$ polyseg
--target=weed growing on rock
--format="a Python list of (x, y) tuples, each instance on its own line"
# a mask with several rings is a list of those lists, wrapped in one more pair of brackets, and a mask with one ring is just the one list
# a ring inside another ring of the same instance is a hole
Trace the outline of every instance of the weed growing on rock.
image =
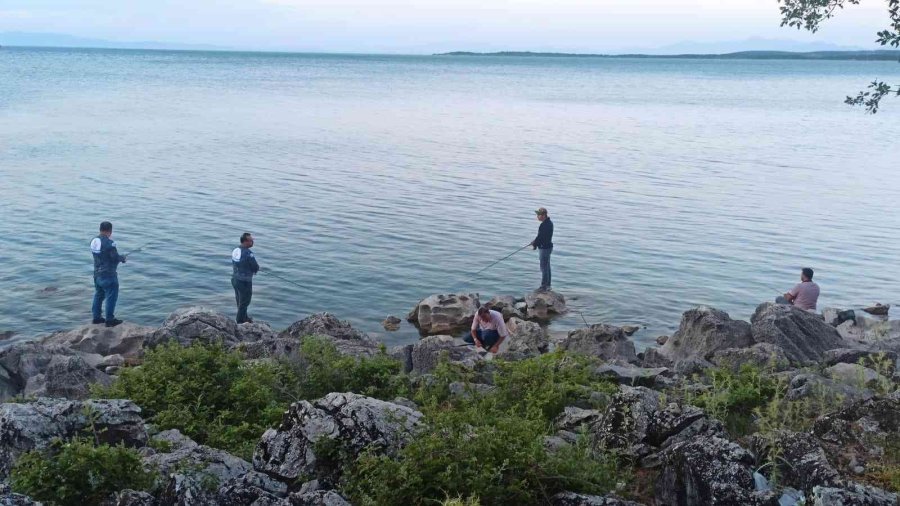
[(138, 452), (123, 446), (95, 445), (90, 438), (82, 438), (69, 441), (58, 441), (43, 451), (32, 451), (20, 456), (12, 470), (10, 482), (15, 492), (27, 495), (38, 501), (65, 506), (80, 506), (86, 504), (99, 504), (111, 494), (122, 489), (147, 490), (153, 486), (155, 475), (144, 470)]
[(746, 364), (736, 373), (726, 367), (707, 370), (705, 379), (709, 387), (702, 390), (684, 390), (683, 394), (686, 403), (705, 409), (709, 415), (724, 422), (729, 432), (735, 436), (742, 436), (753, 432), (754, 425), (753, 414), (755, 410), (768, 404), (776, 394), (778, 387), (777, 381), (764, 371), (750, 364)]

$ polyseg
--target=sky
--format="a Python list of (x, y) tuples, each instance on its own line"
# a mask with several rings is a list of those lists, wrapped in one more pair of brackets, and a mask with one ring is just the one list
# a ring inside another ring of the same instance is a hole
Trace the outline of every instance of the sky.
[(877, 31), (887, 27), (886, 0), (862, 0), (862, 5), (849, 7), (815, 34), (781, 27), (777, 0), (0, 0), (0, 32), (45, 32), (121, 41), (156, 41), (215, 45), (239, 49), (355, 52), (425, 53), (456, 50), (484, 51), (517, 50), (584, 52), (617, 52), (660, 48), (688, 41), (714, 43), (755, 38), (792, 40), (871, 48)]

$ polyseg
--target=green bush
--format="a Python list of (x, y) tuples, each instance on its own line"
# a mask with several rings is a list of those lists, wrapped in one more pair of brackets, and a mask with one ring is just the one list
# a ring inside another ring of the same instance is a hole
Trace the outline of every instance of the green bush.
[(401, 363), (385, 354), (383, 349), (376, 356), (361, 358), (340, 354), (333, 344), (327, 340), (311, 336), (303, 339), (299, 358), (287, 363), (297, 379), (294, 395), (301, 399), (316, 399), (332, 392), (352, 392), (381, 399), (391, 399), (405, 391), (405, 378), (400, 375)]
[(95, 389), (95, 396), (107, 398), (129, 398), (144, 409), (149, 419), (161, 429), (177, 429), (198, 442), (230, 451), (245, 458), (249, 458), (256, 443), (263, 432), (278, 421), (291, 400), (289, 392), (296, 380), (289, 369), (277, 364), (267, 363), (247, 364), (238, 352), (228, 351), (219, 344), (184, 347), (172, 343), (149, 350), (141, 367), (124, 369), (112, 385)]
[(705, 379), (710, 387), (700, 393), (689, 391), (684, 392), (686, 402), (706, 410), (708, 414), (724, 422), (729, 432), (736, 437), (754, 432), (754, 411), (768, 404), (776, 395), (779, 386), (777, 380), (764, 371), (746, 363), (737, 373), (727, 368), (717, 368), (706, 371)]
[(628, 479), (626, 470), (619, 468), (615, 456), (598, 451), (586, 440), (555, 453), (547, 451), (544, 441), (552, 432), (552, 420), (568, 405), (593, 390), (611, 391), (612, 386), (592, 379), (589, 359), (552, 354), (514, 363), (496, 361), (493, 375), (494, 391), (480, 395), (471, 390), (466, 396), (441, 395), (440, 389), (470, 374), (444, 364), (438, 368), (432, 381), (422, 388), (416, 397), (427, 420), (427, 427), (394, 458), (365, 453), (352, 465), (343, 487), (355, 505), (409, 504), (414, 505), (439, 503), (449, 497), (478, 498), (482, 504), (515, 505), (540, 504), (559, 491), (570, 490), (587, 493), (606, 493)]
[(146, 490), (153, 486), (156, 477), (143, 469), (139, 454), (134, 450), (121, 446), (95, 445), (87, 438), (64, 442), (58, 441), (45, 451), (31, 451), (19, 457), (11, 472), (10, 481), (13, 490), (42, 502), (64, 506), (78, 506), (88, 504), (98, 504), (112, 493), (123, 489)]

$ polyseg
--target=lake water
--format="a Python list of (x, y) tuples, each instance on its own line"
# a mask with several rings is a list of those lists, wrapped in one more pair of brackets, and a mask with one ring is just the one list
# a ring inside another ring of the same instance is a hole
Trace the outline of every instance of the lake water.
[[(303, 288), (263, 275), (257, 278), (250, 314), (279, 328), (316, 311), (330, 311), (391, 344), (410, 342), (418, 336), (412, 327), (385, 334), (379, 323), (389, 313), (403, 317), (421, 297), (462, 289), (483, 294), (522, 294), (540, 284), (537, 255), (529, 248), (465, 284), (472, 273), (530, 241), (538, 229), (532, 209), (547, 206), (556, 225), (553, 284), (588, 321), (647, 326), (635, 337), (641, 345), (676, 329), (681, 312), (703, 302), (747, 319), (757, 304), (793, 286), (802, 266), (813, 266), (823, 290), (822, 307), (900, 302), (899, 160), (900, 100), (890, 100), (876, 117), (842, 104), (842, 99), (878, 77), (900, 81), (900, 65), (892, 62), (834, 62), (364, 56), (2, 48), (0, 52), (0, 218), (4, 237), (0, 267), (0, 330), (16, 331), (20, 340), (88, 322), (92, 292), (90, 242), (101, 220), (111, 220), (122, 252), (154, 242), (120, 268), (119, 318), (156, 326), (176, 307), (201, 304), (233, 314), (230, 253), (242, 231), (254, 232), (259, 262)], [(552, 331), (581, 326), (581, 316), (574, 313), (553, 323)]]

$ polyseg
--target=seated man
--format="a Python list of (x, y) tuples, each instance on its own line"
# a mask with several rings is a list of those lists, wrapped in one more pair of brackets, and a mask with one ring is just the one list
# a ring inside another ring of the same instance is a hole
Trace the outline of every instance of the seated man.
[(486, 307), (480, 307), (474, 319), (471, 330), (471, 340), (466, 339), (467, 342), (474, 342), (477, 348), (482, 348), (492, 353), (497, 353), (500, 345), (508, 336), (509, 332), (506, 326), (501, 313), (497, 311), (491, 310)]
[(776, 303), (781, 304), (789, 304), (808, 311), (815, 311), (817, 306), (817, 301), (820, 294), (820, 289), (818, 285), (812, 281), (814, 273), (813, 269), (809, 268), (803, 268), (801, 275), (801, 283), (797, 285), (788, 292), (776, 299)]

